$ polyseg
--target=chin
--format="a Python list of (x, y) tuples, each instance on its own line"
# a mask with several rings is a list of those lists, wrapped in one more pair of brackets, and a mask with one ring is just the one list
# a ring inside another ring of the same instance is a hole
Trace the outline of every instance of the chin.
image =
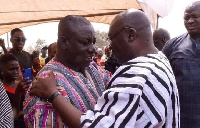
[(18, 48), (19, 51), (23, 50), (23, 48)]
[(199, 32), (200, 34), (200, 32), (196, 31), (188, 31), (189, 35), (193, 37), (194, 36), (195, 37), (200, 35)]
[(82, 64), (81, 68), (82, 66), (84, 68), (89, 66), (91, 64), (89, 63), (84, 63), (86, 64)]

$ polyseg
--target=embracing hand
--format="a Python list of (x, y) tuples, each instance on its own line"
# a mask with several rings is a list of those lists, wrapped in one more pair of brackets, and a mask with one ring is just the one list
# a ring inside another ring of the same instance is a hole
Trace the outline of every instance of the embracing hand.
[(21, 95), (21, 93), (25, 93), (28, 89), (29, 85), (26, 84), (31, 82), (31, 80), (26, 79), (22, 79), (22, 81), (21, 79), (17, 85), (16, 91), (20, 93)]
[(38, 77), (34, 80), (30, 89), (30, 95), (34, 95), (41, 98), (47, 99), (54, 93), (58, 91), (56, 87), (56, 81), (54, 75), (55, 74), (51, 71), (49, 75), (49, 77), (44, 78), (40, 78)]

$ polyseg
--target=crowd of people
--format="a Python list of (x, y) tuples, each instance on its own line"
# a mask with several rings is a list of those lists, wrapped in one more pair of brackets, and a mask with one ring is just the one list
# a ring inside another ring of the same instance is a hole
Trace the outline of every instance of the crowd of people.
[(17, 128), (24, 128), (28, 127), (33, 128), (60, 127), (81, 128), (151, 128), (199, 128), (200, 124), (199, 120), (200, 112), (199, 102), (200, 94), (199, 86), (200, 80), (200, 2), (198, 1), (188, 5), (184, 12), (184, 23), (187, 33), (171, 39), (170, 34), (167, 30), (160, 28), (152, 32), (150, 21), (142, 11), (134, 9), (129, 9), (118, 14), (111, 22), (108, 34), (110, 44), (103, 49), (95, 47), (96, 40), (93, 26), (87, 19), (81, 16), (73, 15), (69, 15), (61, 19), (58, 26), (58, 38), (56, 42), (42, 48), (41, 51), (33, 51), (31, 54), (23, 50), (26, 40), (25, 35), (21, 29), (16, 28), (11, 31), (11, 38), (12, 48), (7, 51), (3, 39), (0, 39), (0, 45), (5, 53), (0, 56), (0, 120), (1, 118), (0, 127)]

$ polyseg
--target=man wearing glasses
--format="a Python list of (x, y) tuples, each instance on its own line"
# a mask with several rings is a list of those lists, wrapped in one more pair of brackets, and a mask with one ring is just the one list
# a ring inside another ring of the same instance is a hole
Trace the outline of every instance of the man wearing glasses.
[(11, 36), (10, 40), (12, 44), (13, 48), (12, 46), (12, 49), (10, 49), (9, 53), (11, 53), (16, 56), (19, 62), (21, 68), (23, 69), (27, 68), (31, 68), (32, 66), (31, 55), (27, 52), (23, 50), (24, 44), (25, 46), (26, 39), (22, 30), (18, 28), (16, 28), (11, 31)]
[[(18, 60), (21, 70), (21, 72), (19, 72), (19, 75), (18, 80), (21, 80), (21, 73), (23, 76), (23, 72), (22, 71), (26, 69), (30, 69), (30, 72), (32, 67), (31, 55), (27, 52), (23, 50), (24, 45), (26, 41), (26, 39), (22, 30), (18, 28), (16, 28), (11, 31), (11, 36), (10, 40), (12, 44), (12, 49), (10, 49), (9, 53), (13, 54)], [(23, 115), (20, 115), (19, 119), (14, 122), (14, 124), (16, 127), (25, 128), (25, 124), (23, 119)], [(22, 105), (21, 103), (20, 108), (22, 111)], [(24, 96), (21, 98), (24, 99)], [(32, 75), (32, 73), (29, 74)]]
[(55, 95), (58, 91), (56, 88), (56, 83), (52, 71), (49, 78), (40, 78), (33, 82), (33, 85), (30, 90), (30, 93), (47, 99), (51, 99), (53, 106), (60, 115), (65, 123), (74, 128), (130, 128), (179, 128), (179, 103), (178, 92), (173, 72), (167, 59), (162, 52), (160, 52), (154, 47), (150, 23), (148, 19), (142, 11), (131, 9), (121, 13), (115, 17), (110, 26), (109, 32), (108, 34), (111, 41), (111, 48), (119, 62), (123, 64), (123, 65), (119, 67), (113, 75), (110, 81), (107, 89), (98, 100), (94, 108), (87, 111), (88, 112), (83, 113), (79, 111), (68, 102), (66, 100), (63, 95)]

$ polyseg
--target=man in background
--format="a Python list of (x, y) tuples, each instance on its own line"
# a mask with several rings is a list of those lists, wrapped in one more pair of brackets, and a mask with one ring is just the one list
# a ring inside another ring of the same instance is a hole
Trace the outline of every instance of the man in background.
[(196, 1), (198, 2), (194, 2), (187, 6), (184, 13), (184, 23), (186, 30), (187, 28), (187, 33), (184, 34), (173, 39), (168, 41), (164, 47), (163, 49), (163, 53), (167, 56), (173, 69), (179, 91), (180, 101), (180, 116), (181, 128), (200, 128), (200, 73), (200, 1)]
[(10, 40), (12, 44), (12, 48), (10, 49), (9, 53), (11, 53), (15, 56), (16, 56), (19, 62), (21, 69), (32, 68), (32, 66), (31, 55), (27, 52), (23, 50), (24, 44), (25, 46), (26, 39), (24, 34), (22, 30), (18, 28), (16, 28), (11, 31), (11, 36)]
[(54, 57), (55, 57), (57, 49), (57, 42), (55, 42), (53, 43), (48, 46), (48, 56), (45, 60), (45, 64), (46, 64)]
[(160, 29), (156, 29), (153, 33), (153, 38), (155, 47), (160, 51), (161, 51), (167, 41), (170, 40), (170, 35), (168, 31), (162, 28), (158, 28)]
[(40, 61), (40, 63), (43, 67), (45, 65), (45, 61), (47, 53), (48, 48), (46, 46), (42, 48), (41, 51), (41, 56), (39, 57)]

